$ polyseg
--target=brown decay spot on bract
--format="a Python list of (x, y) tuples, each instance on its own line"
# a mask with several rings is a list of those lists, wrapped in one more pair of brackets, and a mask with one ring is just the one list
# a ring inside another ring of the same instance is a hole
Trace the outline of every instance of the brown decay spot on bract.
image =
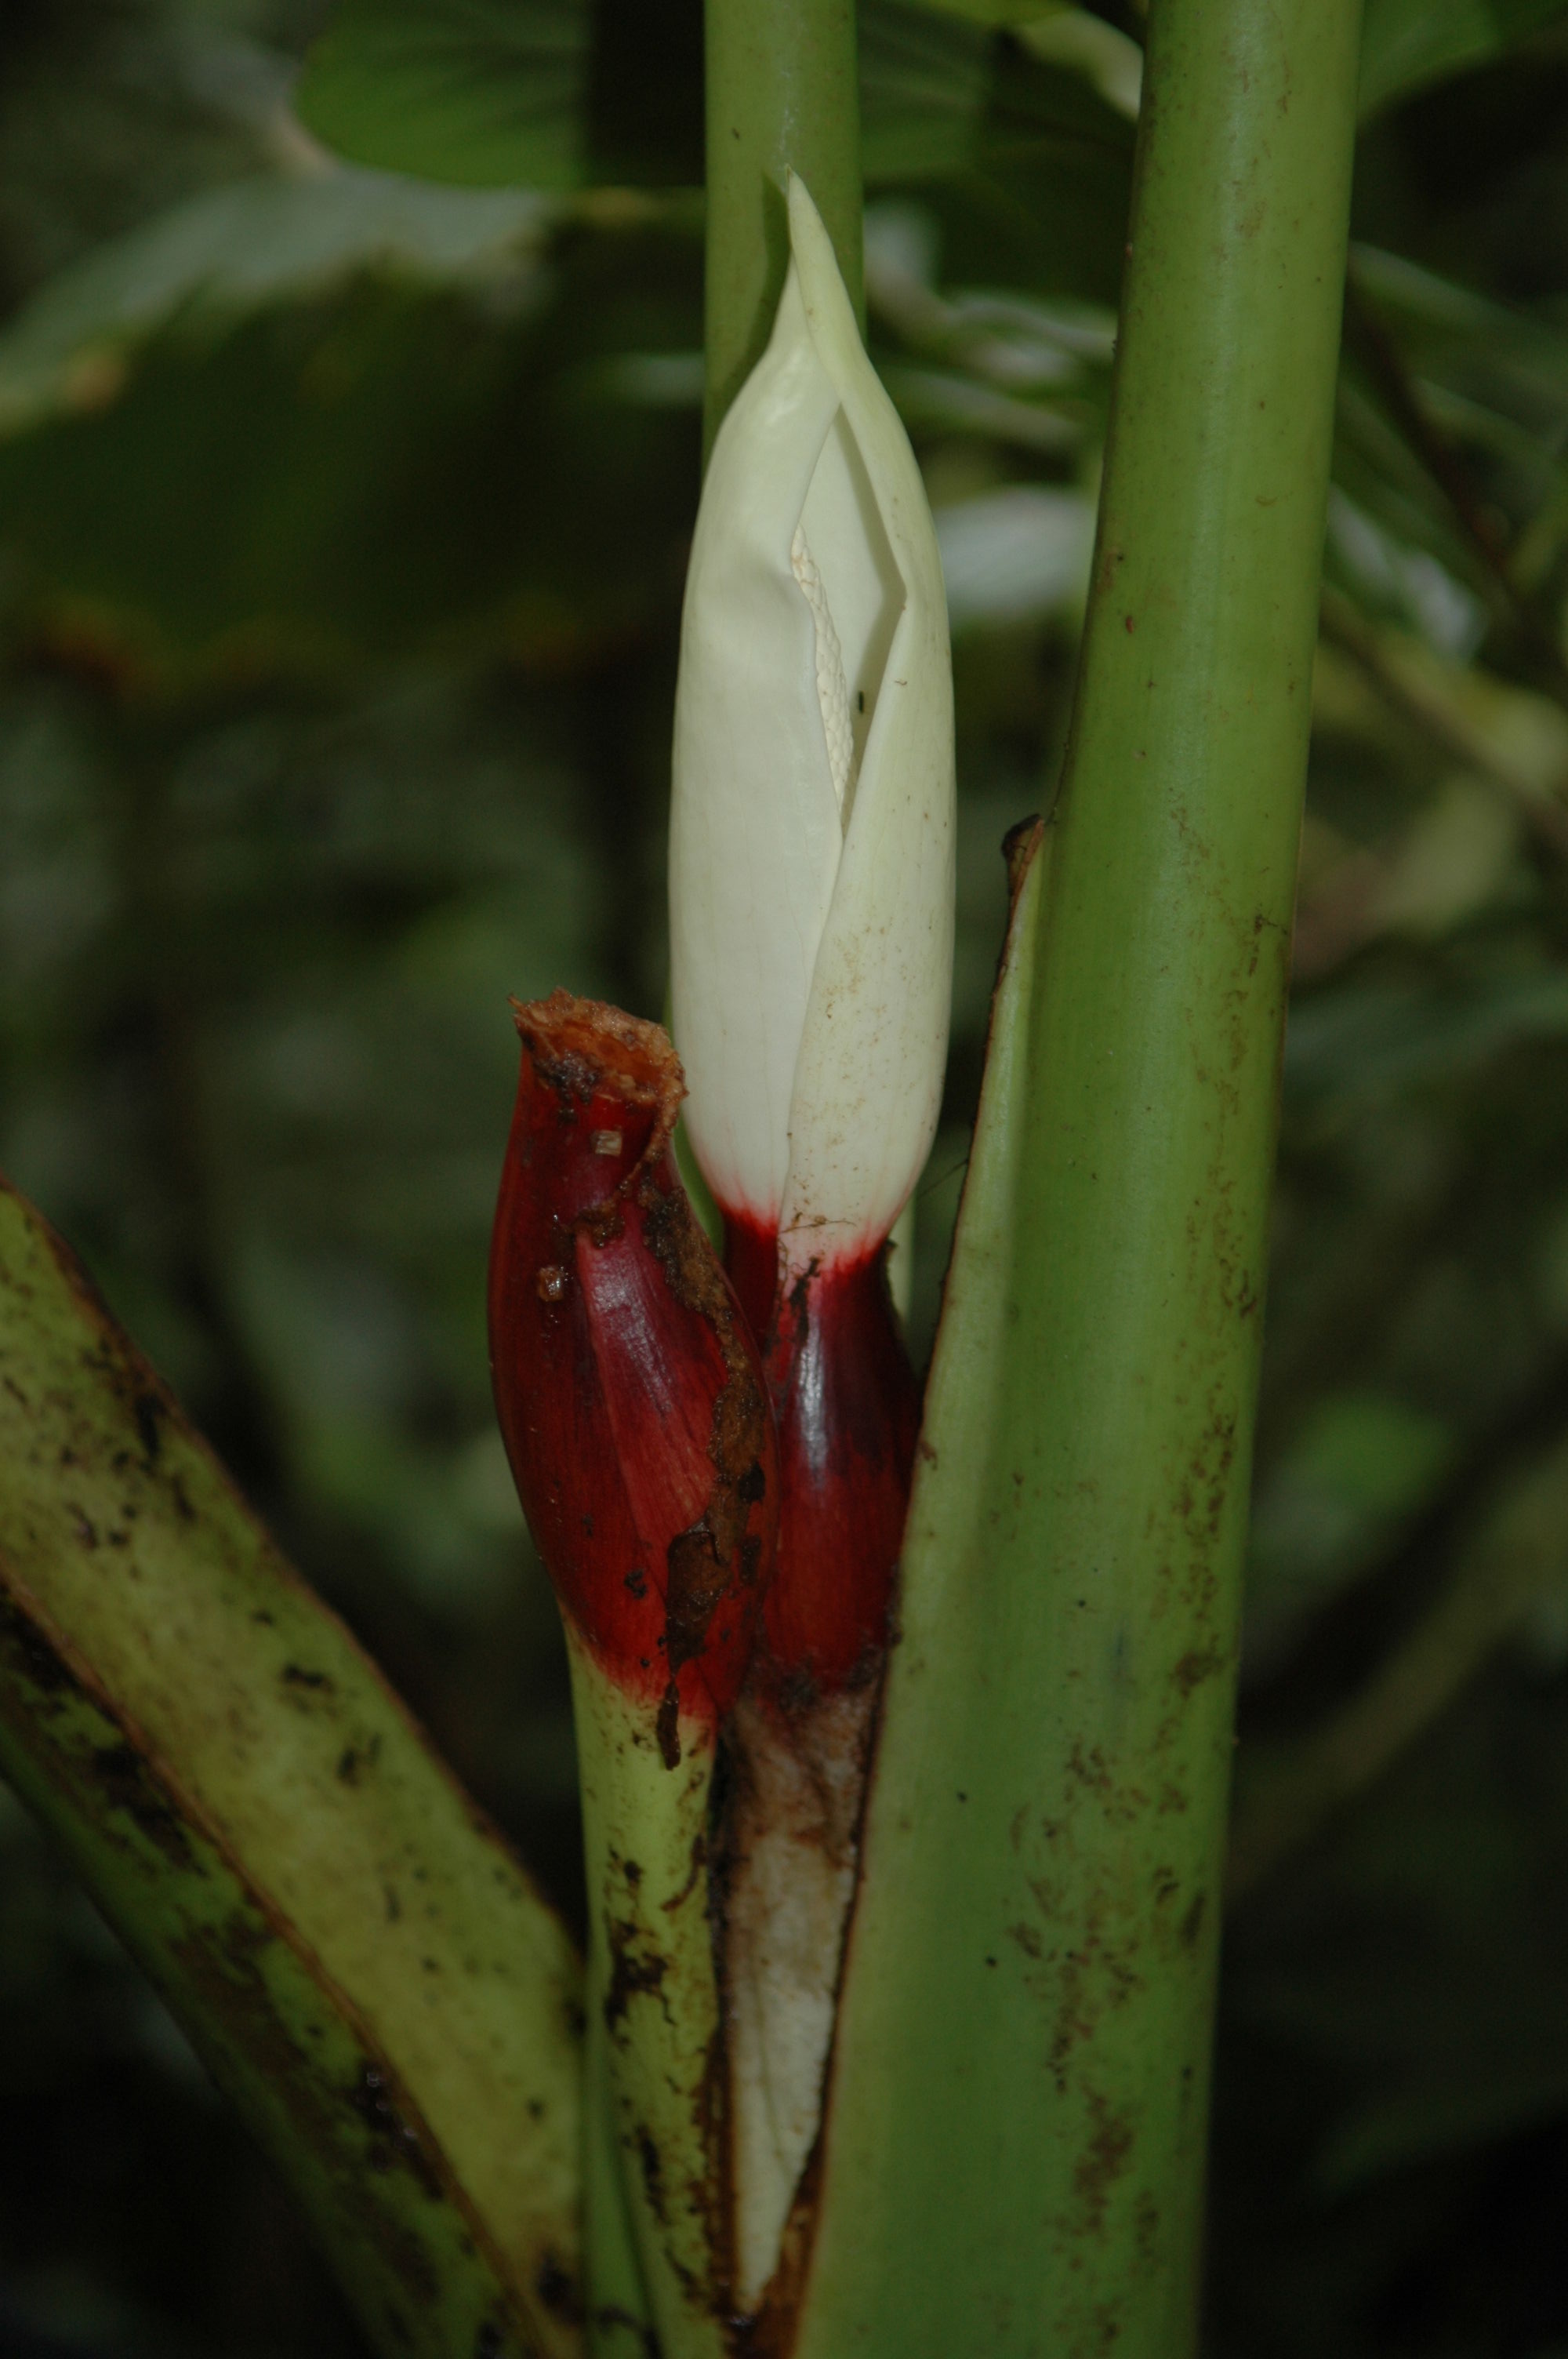
[(1087, 2234), (1098, 2234), (1102, 2231), (1111, 2186), (1127, 2169), (1134, 2141), (1134, 2131), (1129, 2115), (1112, 2112), (1105, 2098), (1093, 2092), (1087, 2093), (1093, 2128), (1074, 2171), (1074, 2189), (1084, 2207), (1084, 2223)]
[(1007, 871), (1009, 904), (1007, 922), (998, 957), (991, 1000), (987, 1021), (986, 1045), (988, 1052), (997, 1013), (999, 993), (1013, 942), (1013, 929), (1022, 897), (1033, 863), (1044, 842), (1049, 823), (1036, 812), (1015, 823), (1003, 837), (1001, 850)]
[(133, 1413), (149, 1467), (157, 1460), (161, 1447), (161, 1419), (168, 1414), (166, 1405), (157, 1393), (144, 1388), (136, 1393), (133, 1401)]
[(0, 1643), (8, 1650), (25, 1683), (38, 1695), (53, 1697), (81, 1690), (80, 1685), (68, 1663), (59, 1656), (21, 1607), (9, 1597), (0, 1597)]
[(666, 1638), (670, 1682), (661, 1704), (656, 1726), (662, 1756), (668, 1768), (679, 1765), (676, 1673), (701, 1654), (714, 1614), (727, 1594), (756, 1585), (761, 1542), (747, 1531), (751, 1510), (763, 1496), (768, 1407), (759, 1371), (741, 1331), (736, 1307), (708, 1241), (695, 1220), (684, 1193), (659, 1189), (650, 1169), (639, 1190), (644, 1237), (674, 1299), (706, 1322), (719, 1346), (727, 1375), (714, 1403), (708, 1450), (716, 1475), (702, 1517), (670, 1542), (667, 1549)]
[(692, 1843), (687, 1877), (682, 1886), (660, 1904), (663, 1914), (673, 1914), (682, 1907), (697, 1888), (699, 1878), (708, 1864), (708, 1851), (706, 1838), (699, 1833)]
[(1069, 1793), (1082, 1788), (1103, 1793), (1109, 1793), (1112, 1782), (1101, 1747), (1093, 1746), (1086, 1753), (1081, 1740), (1075, 1738), (1065, 1767)]
[(643, 2324), (632, 2312), (617, 2304), (596, 2304), (592, 2312), (593, 2322), (602, 2332), (611, 2329), (624, 2330), (641, 2348), (643, 2359), (661, 2359), (661, 2348), (658, 2338), (653, 2328)]
[(636, 2152), (650, 2208), (660, 2225), (667, 2225), (666, 2203), (663, 2180), (662, 2161), (656, 2144), (645, 2125), (640, 2125), (635, 2133)]
[(340, 1781), (351, 1787), (358, 1785), (364, 1772), (374, 1767), (379, 1758), (382, 1747), (382, 1737), (378, 1734), (373, 1735), (362, 1745), (352, 1744), (345, 1747), (340, 1756), (335, 1773)]
[(633, 1945), (647, 1939), (644, 1929), (632, 1919), (609, 1920), (607, 1930), (611, 1963), (610, 1981), (603, 2002), (603, 2020), (611, 2031), (626, 2014), (632, 1998), (644, 1995), (659, 1995), (663, 2006), (662, 1984), (672, 1962), (666, 1955), (646, 1949), (640, 1955)]
[(93, 1777), (110, 1807), (124, 1813), (173, 1868), (200, 1874), (200, 1869), (177, 1810), (159, 1788), (147, 1764), (128, 1742), (93, 1748), (91, 1758)]
[(334, 1691), (334, 1683), (330, 1675), (322, 1671), (308, 1669), (289, 1662), (283, 1669), (279, 1676), (285, 1685), (295, 1689), (329, 1694)]
[(373, 2169), (385, 2171), (399, 2163), (409, 2169), (430, 2199), (439, 2200), (444, 2191), (418, 2136), (396, 2104), (384, 2071), (367, 2060), (348, 2095), (351, 2108), (373, 2133), (368, 2158)]
[[(664, 1029), (609, 1005), (557, 990), (542, 1002), (512, 1004), (515, 1026), (537, 1081), (557, 1094), (563, 1119), (576, 1122), (578, 1111), (601, 1093), (611, 1095), (630, 1108), (653, 1109), (656, 1117), (643, 1153), (604, 1198), (578, 1215), (571, 1225), (599, 1245), (622, 1233), (622, 1204), (645, 1171), (657, 1168), (668, 1146), (686, 1089), (680, 1063)], [(567, 1274), (551, 1265), (541, 1270), (537, 1283), (542, 1300), (557, 1299), (566, 1291)], [(595, 1152), (604, 1151), (598, 1144), (611, 1134), (594, 1132)]]
[(1184, 1700), (1200, 1685), (1225, 1669), (1227, 1658), (1216, 1648), (1191, 1649), (1182, 1656), (1173, 1669), (1172, 1680)]
[(662, 1027), (610, 1006), (557, 989), (541, 1003), (512, 1003), (515, 1026), (540, 1079), (565, 1102), (589, 1103), (601, 1091), (613, 1093), (629, 1105), (656, 1108), (658, 1118), (643, 1160), (656, 1163), (669, 1141), (685, 1092), (684, 1076), (671, 1041)]
[(535, 2288), (543, 2306), (554, 2314), (573, 2322), (581, 2321), (584, 2313), (580, 2290), (574, 2276), (553, 2247), (546, 2247), (535, 2274)]
[[(78, 1797), (78, 1804), (94, 1816), (103, 1808), (126, 1816), (171, 1868), (200, 1877), (205, 1873), (175, 1800), (165, 1789), (151, 1763), (124, 1734), (105, 1743), (70, 1743), (72, 1759), (92, 1794)], [(20, 1599), (0, 1596), (0, 1646), (9, 1657), (13, 1673), (27, 1691), (40, 1723), (52, 1719), (68, 1696), (102, 1712), (103, 1705), (44, 1626), (35, 1621)]]

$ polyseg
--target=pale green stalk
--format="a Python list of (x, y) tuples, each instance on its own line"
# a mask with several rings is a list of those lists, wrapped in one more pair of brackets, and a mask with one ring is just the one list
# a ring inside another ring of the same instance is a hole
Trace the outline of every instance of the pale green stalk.
[(1357, 67), (1358, 0), (1153, 0), (1114, 403), (1079, 690), (1047, 878), (1025, 901), (1008, 969), (930, 1391), (830, 2101), (821, 2223), (798, 2359), (983, 2357), (1183, 2359), (1195, 2345), (1207, 2092), (1238, 1624), (1273, 1142), (1344, 261)]
[(662, 1759), (653, 1707), (622, 1692), (568, 1626), (589, 1890), (589, 2140), (586, 2168), (590, 2350), (620, 2358), (633, 2345), (629, 2320), (652, 2316), (665, 2359), (723, 2359), (729, 2235), (723, 2207), (722, 2090), (718, 2054), (719, 2006), (708, 1910), (708, 1811), (713, 1766), (712, 1735), (697, 1722), (680, 1721), (681, 1760), (672, 1767)]
[(863, 324), (862, 212), (854, 0), (706, 0), (707, 248), (705, 451), (771, 333), (790, 254), (784, 190), (791, 169), (804, 179), (832, 239), (843, 279)]

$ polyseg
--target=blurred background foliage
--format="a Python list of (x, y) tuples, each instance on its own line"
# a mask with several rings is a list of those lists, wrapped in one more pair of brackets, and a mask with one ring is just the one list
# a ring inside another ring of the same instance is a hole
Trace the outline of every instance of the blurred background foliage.
[[(657, 1015), (664, 996), (663, 842), (678, 599), (698, 478), (701, 20), (685, 0), (8, 0), (0, 33), (0, 1160), (62, 1229), (314, 1581), (355, 1625), (568, 1910), (579, 1908), (570, 1728), (558, 1641), (490, 1419), (481, 1307), (488, 1222), (514, 1074), (506, 999), (563, 984)], [(1371, 0), (1269, 1318), (1218, 2091), (1208, 2348), (1216, 2359), (1568, 2354), (1568, 10), (1547, 0)], [(929, 1351), (1003, 907), (1002, 832), (1051, 797), (1065, 722), (1106, 408), (1141, 63), (1136, 5), (861, 0), (870, 310), (875, 354), (916, 439), (939, 521), (956, 636), (961, 804), (958, 979), (949, 1098), (919, 1208), (912, 1334)], [(0, 2354), (343, 2359), (359, 2349), (291, 2202), (215, 2102), (178, 2034), (14, 1803), (0, 1799)]]

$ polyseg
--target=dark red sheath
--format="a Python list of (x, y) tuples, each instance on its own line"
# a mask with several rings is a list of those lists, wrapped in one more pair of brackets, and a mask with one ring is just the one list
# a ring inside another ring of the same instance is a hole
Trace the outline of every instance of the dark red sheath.
[(886, 1282), (883, 1246), (856, 1263), (837, 1265), (801, 1278), (776, 1302), (777, 1238), (741, 1219), (727, 1223), (727, 1261), (741, 1301), (757, 1332), (767, 1334), (763, 1358), (778, 1430), (780, 1499), (776, 1570), (763, 1608), (773, 1680), (784, 1695), (806, 1701), (873, 1675), (886, 1645), (892, 1582), (902, 1546), (921, 1416), (921, 1390), (901, 1340)]
[(685, 1084), (666, 1034), (620, 1011), (557, 991), (546, 1001), (514, 1009), (524, 1052), (492, 1246), (489, 1295), (491, 1353), (499, 1420), (526, 1516), (564, 1612), (618, 1684), (655, 1704), (665, 1761), (678, 1760), (677, 1715), (722, 1718), (739, 1691), (772, 1562), (778, 1500), (773, 1429), (756, 1348), (718, 1261), (690, 1211), (669, 1147)]

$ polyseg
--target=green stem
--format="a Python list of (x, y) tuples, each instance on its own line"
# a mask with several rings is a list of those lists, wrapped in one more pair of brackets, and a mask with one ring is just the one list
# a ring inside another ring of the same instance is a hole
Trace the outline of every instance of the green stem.
[(863, 313), (862, 220), (854, 0), (706, 0), (707, 238), (705, 454), (728, 408), (767, 342), (788, 261), (788, 237), (782, 190), (791, 169), (804, 178), (834, 243), (841, 273), (859, 313)]
[(643, 2332), (649, 2311), (664, 2359), (723, 2359), (728, 2241), (721, 2209), (719, 2134), (712, 2082), (720, 2009), (704, 1871), (713, 1760), (711, 1732), (682, 1719), (680, 1763), (670, 1768), (660, 1757), (652, 1707), (623, 1694), (568, 1627), (589, 1888), (588, 2011), (591, 2021), (586, 2099), (589, 2113), (586, 2159), (589, 2349), (595, 2359), (620, 2359), (629, 2335)]
[(1238, 1625), (1273, 1141), (1345, 253), (1357, 61), (1358, 0), (1153, 0), (1110, 438), (1079, 690), (1048, 875), (1020, 909), (992, 1045), (1021, 1060), (1024, 1086), (989, 1076), (930, 1391), (839, 2035), (816, 2258), (798, 2355), (1116, 2352), (1119, 2359), (1183, 2359), (1195, 2343), (1204, 2147)]

